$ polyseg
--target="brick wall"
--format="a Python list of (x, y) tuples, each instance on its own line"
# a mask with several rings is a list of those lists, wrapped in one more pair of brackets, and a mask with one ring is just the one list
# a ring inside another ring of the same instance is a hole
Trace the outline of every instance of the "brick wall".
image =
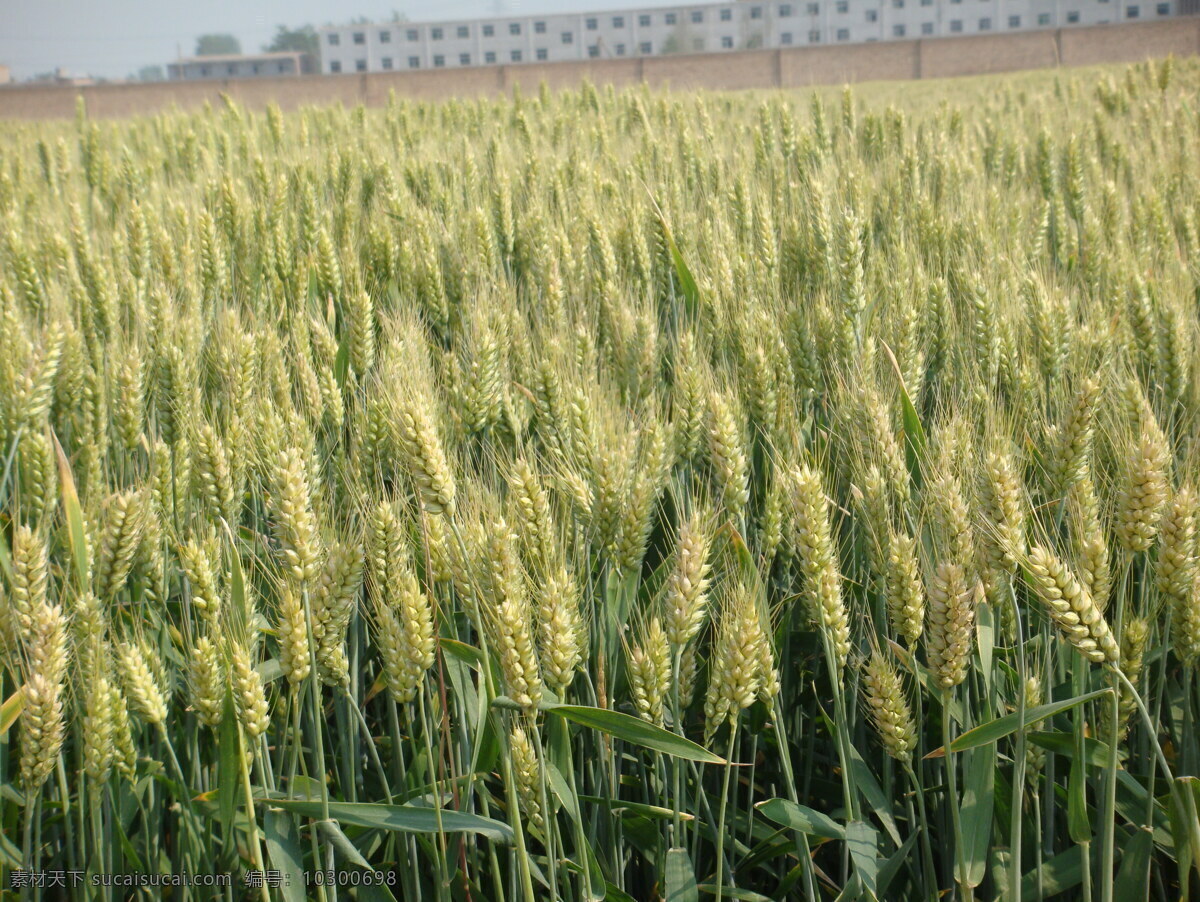
[(68, 118), (74, 116), (76, 96), (84, 96), (91, 116), (112, 117), (151, 113), (174, 106), (186, 109), (219, 102), (223, 93), (252, 109), (261, 109), (273, 100), (285, 109), (331, 103), (383, 105), (393, 89), (398, 96), (423, 99), (493, 96), (519, 86), (529, 94), (544, 80), (551, 89), (573, 88), (586, 78), (598, 84), (622, 86), (641, 82), (672, 89), (742, 89), (959, 76), (1048, 67), (1136, 61), (1173, 54), (1182, 56), (1200, 53), (1200, 18), (1184, 17), (1167, 21), (848, 45), (439, 70), (343, 75), (94, 86), (0, 86), (0, 118)]
[(1070, 60), (1070, 65), (1093, 65), (1111, 60), (1126, 61), (1138, 61), (1151, 57), (1164, 57), (1171, 53), (1181, 56), (1200, 53), (1200, 19), (1189, 17), (1158, 22), (1124, 26), (1095, 27), (1078, 31), (1062, 30), (1060, 44), (1065, 61)]
[(782, 74), (781, 87), (794, 87), (818, 84), (837, 84), (876, 80), (905, 80), (921, 77), (920, 60), (921, 41), (896, 41), (852, 45), (794, 49), (781, 52)]
[[(1059, 37), (1064, 30), (1055, 29), (999, 35), (995, 34), (966, 36), (951, 40), (927, 40), (921, 42), (921, 77), (930, 78), (949, 77), (1051, 67), (1060, 64)], [(1089, 32), (1122, 30), (1121, 25), (1083, 29)], [(1107, 61), (1123, 61), (1129, 59), (1128, 54), (1122, 55), (1114, 52)], [(1166, 52), (1152, 52), (1135, 57), (1142, 60), (1148, 56), (1165, 56)], [(1060, 63), (1067, 66), (1080, 64), (1062, 59)], [(1130, 43), (1130, 37), (1125, 35), (1124, 40), (1126, 45)]]
[(642, 58), (644, 80), (652, 86), (679, 89), (703, 88), (742, 89), (778, 85), (778, 50), (764, 51), (738, 51), (715, 54), (689, 54)]

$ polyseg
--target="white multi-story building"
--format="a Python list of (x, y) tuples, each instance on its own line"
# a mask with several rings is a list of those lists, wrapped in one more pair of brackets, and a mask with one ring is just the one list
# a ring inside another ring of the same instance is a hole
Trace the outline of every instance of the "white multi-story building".
[(490, 18), (413, 23), (368, 24), (322, 28), (320, 34), (321, 72), (332, 74), (641, 56), (893, 40), (1161, 19), (1180, 13), (1180, 4), (1194, 5), (1194, 0), (736, 0), (727, 3)]

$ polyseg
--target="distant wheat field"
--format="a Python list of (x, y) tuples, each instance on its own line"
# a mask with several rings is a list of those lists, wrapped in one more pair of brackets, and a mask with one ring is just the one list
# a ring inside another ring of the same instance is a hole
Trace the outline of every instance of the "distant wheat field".
[(1200, 62), (1168, 60), (1132, 66), (814, 92), (676, 93), (584, 86), (487, 100), (253, 113), (234, 104), (136, 119), (12, 125), (0, 135), (0, 893), (3, 899), (660, 900), (1192, 899), (1200, 890), (1200, 582), (1197, 577), (1200, 500)]

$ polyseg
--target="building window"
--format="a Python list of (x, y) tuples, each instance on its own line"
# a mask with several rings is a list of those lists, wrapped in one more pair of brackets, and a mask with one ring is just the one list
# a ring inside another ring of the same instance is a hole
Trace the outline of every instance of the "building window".
[(963, 30), (963, 24), (961, 20), (951, 20), (950, 25), (950, 33), (961, 33)]
[(467, 66), (471, 65), (471, 57), (469, 53), (461, 53), (459, 57), (460, 65)]
[(1040, 26), (1048, 26), (1050, 23), (1050, 13), (1040, 13), (1037, 18), (1037, 24)]
[(920, 5), (924, 7), (933, 5), (933, 0), (921, 0)]
[(1126, 6), (1126, 19), (1135, 19), (1139, 17), (1140, 11), (1139, 6), (1135, 5)]
[(638, 23), (640, 27), (649, 27), (651, 24), (651, 16), (647, 14), (643, 14), (638, 16)]
[(593, 44), (588, 46), (587, 50), (589, 58), (599, 58), (599, 49), (600, 49), (598, 44)]
[(379, 39), (380, 43), (391, 43), (391, 32), (388, 30), (384, 30), (379, 33)]
[(905, 5), (905, 0), (892, 0), (892, 4), (893, 8), (899, 9), (903, 9)]
[(719, 11), (719, 20), (725, 22), (732, 21), (732, 10), (728, 8), (724, 8)]
[(677, 20), (676, 14), (672, 12), (673, 13), (666, 13), (664, 17), (665, 24), (670, 25), (675, 25)]
[(364, 59), (357, 59), (355, 62), (355, 68), (357, 72), (367, 72), (367, 61)]
[(561, 39), (563, 44), (573, 44), (573, 33), (569, 31), (564, 31), (561, 35)]
[(521, 34), (521, 27), (520, 23), (515, 22), (509, 24), (509, 31), (510, 35), (517, 36)]
[(445, 59), (443, 55), (435, 55), (433, 58), (433, 65), (436, 67), (444, 67), (445, 63)]
[(836, 12), (840, 14), (844, 14), (848, 13), (848, 0), (837, 0), (836, 7)]
[(702, 10), (693, 10), (690, 14), (691, 22), (694, 24), (701, 24), (704, 20), (704, 15)]
[(932, 22), (922, 23), (921, 30), (923, 35), (934, 35), (934, 26)]
[(485, 54), (485, 64), (495, 64), (497, 61), (496, 53), (493, 51), (486, 51)]
[(236, 74), (236, 64), (228, 64), (227, 67), (227, 74), (231, 76)]
[(598, 26), (598, 20), (595, 18), (588, 18), (585, 23), (586, 30), (597, 30)]
[(1077, 24), (1080, 19), (1080, 15), (1078, 11), (1068, 11), (1066, 18), (1067, 24)]
[(793, 37), (792, 33), (788, 32), (783, 32), (780, 36), (781, 45), (788, 46), (792, 45), (793, 41)]
[(482, 35), (485, 37), (494, 37), (494, 24), (483, 24), (482, 27)]
[(408, 59), (408, 65), (410, 69), (416, 69), (420, 67), (420, 61), (419, 57), (415, 56), (409, 56)]
[(705, 43), (703, 38), (694, 38), (692, 43), (693, 45), (693, 51), (700, 52), (704, 50), (704, 43)]
[(906, 27), (902, 24), (897, 24), (893, 26), (893, 36), (897, 38), (902, 38), (906, 36)]
[(522, 51), (518, 49), (510, 51), (510, 58), (512, 62), (522, 62)]
[(542, 61), (546, 61), (548, 58), (548, 50), (545, 48), (538, 48), (536, 51), (536, 56), (537, 60)]
[[(335, 74), (342, 72), (341, 62), (338, 60), (332, 60), (330, 63), (330, 72)], [(201, 76), (208, 76), (208, 67), (201, 67)]]
[(338, 46), (340, 43), (340, 35), (336, 33), (329, 33), (327, 37), (329, 46)]
[(614, 16), (612, 20), (612, 27), (620, 29), (625, 27), (624, 16)]
[(876, 22), (878, 18), (878, 11), (874, 9), (869, 9), (865, 11), (865, 17), (867, 22)]
[(457, 27), (457, 38), (464, 39), (469, 37), (469, 26), (461, 25)]
[(432, 40), (442, 40), (444, 35), (442, 27), (433, 27), (430, 31), (430, 36)]
[(818, 29), (809, 30), (808, 37), (809, 43), (812, 44), (820, 43), (821, 33)]
[(383, 70), (389, 70), (389, 71), (393, 69), (393, 61), (392, 57), (388, 56), (389, 57), (381, 57), (381, 65)]
[(1008, 21), (1008, 27), (1013, 28), (1021, 28), (1021, 19), (1020, 15), (1010, 15)]
[[(200, 66), (200, 76), (205, 77), (209, 76), (210, 71), (208, 66)], [(334, 60), (331, 64), (331, 71), (336, 72), (340, 72), (340, 62)]]
[[(252, 66), (252, 73), (257, 75), (260, 71), (259, 64), (255, 63)], [(282, 64), (279, 65), (282, 67)]]
[(807, 11), (808, 15), (813, 16), (819, 15), (819, 3), (811, 2), (807, 4)]
[(836, 36), (838, 41), (849, 41), (849, 29), (845, 28), (841, 28), (837, 30)]
[(751, 7), (750, 14), (751, 19), (762, 19), (762, 7), (758, 6), (754, 6), (756, 7)]
[(417, 29), (407, 29), (406, 36), (408, 41), (413, 42), (419, 40), (419, 33)]
[(987, 31), (991, 29), (991, 17), (982, 17), (979, 21), (979, 31)]
[(617, 56), (624, 56), (626, 52), (626, 45), (623, 43), (617, 43), (615, 46), (615, 52)]
[(1170, 7), (1169, 3), (1159, 3), (1156, 7), (1156, 14), (1160, 16), (1165, 16), (1170, 14)]
[(730, 36), (723, 36), (721, 39), (721, 45), (723, 49), (733, 49), (733, 38)]
[(356, 45), (361, 45), (365, 44), (365, 32), (354, 32), (352, 38), (353, 36), (353, 43)]
[(639, 46), (639, 52), (644, 55), (648, 55), (652, 54), (652, 42), (642, 42)]
[(546, 28), (546, 21), (536, 21), (534, 24), (534, 32), (538, 34), (545, 34), (547, 29)]

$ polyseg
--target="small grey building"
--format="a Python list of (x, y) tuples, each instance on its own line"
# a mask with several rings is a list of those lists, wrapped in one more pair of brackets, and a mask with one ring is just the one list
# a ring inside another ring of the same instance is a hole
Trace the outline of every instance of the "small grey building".
[(168, 80), (193, 80), (297, 76), (301, 74), (303, 52), (265, 52), (256, 54), (238, 55), (215, 55), (181, 58), (167, 65)]

